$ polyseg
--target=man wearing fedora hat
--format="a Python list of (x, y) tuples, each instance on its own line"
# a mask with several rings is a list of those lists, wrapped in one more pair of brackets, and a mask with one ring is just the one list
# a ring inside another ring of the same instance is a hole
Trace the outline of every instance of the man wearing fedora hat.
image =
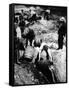
[(65, 36), (67, 32), (67, 28), (66, 19), (63, 17), (61, 17), (59, 21), (59, 22), (61, 25), (58, 31), (58, 49), (62, 49), (63, 48), (63, 44), (64, 36)]

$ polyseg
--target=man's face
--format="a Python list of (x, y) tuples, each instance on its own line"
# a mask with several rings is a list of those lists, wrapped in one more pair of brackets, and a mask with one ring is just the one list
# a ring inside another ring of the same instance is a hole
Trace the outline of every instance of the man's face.
[(61, 26), (64, 22), (65, 21), (58, 21), (58, 22)]

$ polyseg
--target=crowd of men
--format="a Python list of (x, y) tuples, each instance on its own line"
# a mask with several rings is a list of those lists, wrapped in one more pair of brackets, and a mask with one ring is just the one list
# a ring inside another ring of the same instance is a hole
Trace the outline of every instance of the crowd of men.
[[(45, 72), (45, 70), (48, 70), (49, 71), (48, 68), (49, 70), (48, 66), (52, 65), (53, 64), (52, 62), (52, 58), (50, 49), (45, 42), (42, 41), (42, 39), (35, 38), (36, 36), (33, 30), (28, 27), (31, 25), (32, 25), (37, 22), (43, 18), (45, 20), (49, 20), (51, 15), (51, 11), (47, 9), (48, 10), (41, 11), (42, 14), (38, 14), (33, 10), (29, 10), (29, 11), (28, 15), (26, 12), (25, 14), (23, 10), (21, 10), (21, 13), (15, 13), (14, 20), (15, 30), (14, 28), (15, 32), (15, 39), (16, 37), (15, 43), (16, 47), (15, 45), (17, 51), (16, 60), (17, 58), (16, 62), (18, 63), (23, 62), (19, 60), (24, 60), (29, 61), (33, 63), (38, 64), (37, 67), (38, 65), (42, 70), (44, 74)], [(66, 37), (67, 31), (67, 26), (66, 19), (63, 17), (61, 17), (58, 22), (60, 26), (58, 30), (58, 46), (57, 50), (62, 49), (63, 47), (63, 42), (65, 35)], [(47, 67), (46, 66), (46, 64), (45, 67), (46, 67), (45, 69), (41, 67), (43, 67), (44, 65), (43, 63), (43, 66), (42, 65), (42, 63), (40, 63), (40, 66), (38, 63), (38, 62), (42, 62), (46, 62), (47, 66)], [(52, 72), (50, 72), (48, 72), (50, 73)]]
[[(43, 20), (49, 20), (49, 18), (51, 14), (50, 15), (51, 11), (49, 10), (45, 10), (41, 12), (44, 14), (38, 14), (33, 10), (29, 10), (29, 11), (28, 15), (26, 12), (25, 14), (23, 10), (21, 10), (21, 13), (15, 13), (14, 19), (15, 29), (15, 34), (17, 45), (17, 49), (20, 50), (25, 50), (28, 45), (36, 47), (39, 47), (39, 49), (42, 44), (43, 43), (41, 39), (36, 42), (35, 38), (35, 34), (33, 30), (28, 28), (29, 26), (30, 25), (31, 25), (40, 20), (43, 18), (45, 19)], [(61, 17), (58, 23), (60, 24), (60, 26), (58, 32), (58, 49), (62, 49), (63, 47), (63, 40), (67, 32), (67, 26), (66, 19), (63, 17)], [(50, 54), (49, 51), (47, 55)], [(43, 49), (43, 48), (45, 45), (41, 48)], [(46, 52), (47, 54), (47, 49)]]

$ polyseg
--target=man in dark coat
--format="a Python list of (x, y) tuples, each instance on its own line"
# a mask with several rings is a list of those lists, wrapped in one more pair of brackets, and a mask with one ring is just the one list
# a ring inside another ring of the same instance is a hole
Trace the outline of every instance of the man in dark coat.
[(59, 28), (58, 33), (58, 49), (62, 49), (63, 47), (63, 41), (64, 37), (67, 33), (67, 26), (65, 18), (61, 17), (63, 18), (60, 18), (61, 27)]
[(44, 18), (44, 19), (49, 20), (51, 13), (49, 9), (47, 9), (46, 11), (45, 9)]

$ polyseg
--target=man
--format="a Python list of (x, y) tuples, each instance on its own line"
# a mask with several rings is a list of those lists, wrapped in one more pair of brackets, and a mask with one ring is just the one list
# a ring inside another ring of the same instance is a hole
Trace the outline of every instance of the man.
[(50, 15), (51, 13), (49, 9), (47, 9), (46, 11), (45, 9), (44, 19), (49, 20)]
[(58, 22), (62, 25), (61, 26), (58, 31), (58, 49), (62, 49), (63, 47), (63, 41), (64, 37), (67, 33), (67, 26), (66, 21), (64, 17), (61, 17), (60, 20), (60, 22)]

